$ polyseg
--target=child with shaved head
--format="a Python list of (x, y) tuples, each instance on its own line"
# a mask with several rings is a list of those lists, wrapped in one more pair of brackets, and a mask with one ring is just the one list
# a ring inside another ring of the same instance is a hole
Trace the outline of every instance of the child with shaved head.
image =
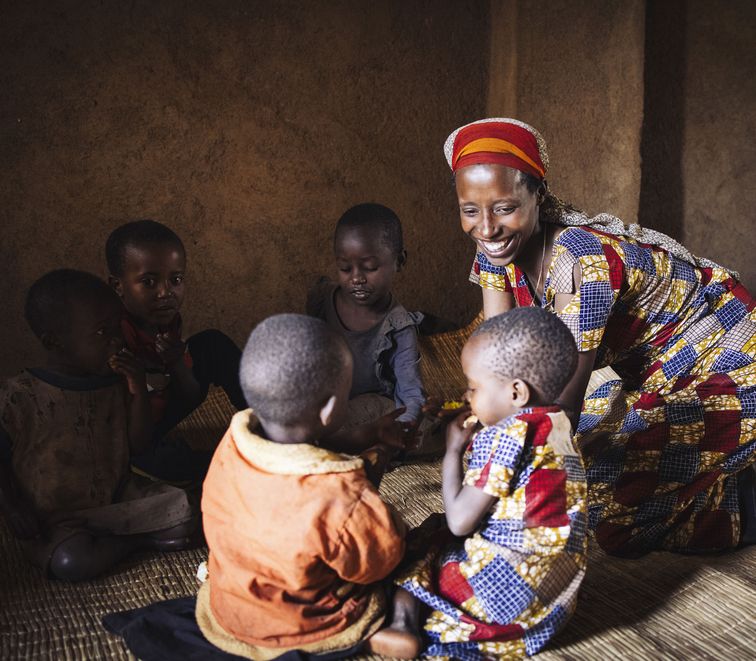
[[(236, 414), (214, 456), (204, 486), (202, 505), (204, 526), (209, 549), (209, 577), (197, 597), (197, 622), (206, 638), (222, 650), (248, 658), (269, 659), (294, 649), (315, 653), (350, 650), (381, 627), (384, 614), (384, 588), (377, 584), (395, 568), (404, 552), (404, 525), (390, 506), (384, 503), (366, 474), (362, 458), (336, 451), (346, 446), (334, 440), (332, 432), (343, 425), (352, 380), (352, 358), (345, 341), (320, 320), (301, 315), (287, 314), (270, 317), (257, 326), (250, 336), (241, 360), (240, 383), (251, 409)], [(390, 454), (390, 449), (377, 438), (376, 451)]]
[[(577, 366), (577, 354), (570, 330), (553, 314), (541, 308), (518, 308), (485, 321), (476, 330), (462, 351), (462, 364), (468, 383), (467, 400), (482, 429), (466, 424), (469, 411), (462, 413), (447, 429), (447, 448), (441, 472), (446, 527), (425, 523), (416, 536), (425, 557), (407, 567), (397, 578), (393, 622), (370, 640), (373, 651), (391, 657), (414, 658), (424, 646), (426, 655), (458, 659), (517, 658), (537, 653), (567, 621), (574, 610), (586, 563), (586, 482), (582, 462), (573, 444), (570, 422), (555, 401)], [(419, 604), (429, 607), (421, 639)], [(472, 440), (467, 470), (463, 471), (462, 455)]]

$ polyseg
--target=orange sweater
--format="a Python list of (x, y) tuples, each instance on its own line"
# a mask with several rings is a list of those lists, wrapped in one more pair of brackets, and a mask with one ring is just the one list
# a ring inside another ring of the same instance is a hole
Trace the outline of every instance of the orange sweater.
[(223, 630), (240, 641), (269, 648), (290, 647), (327, 639), (343, 631), (362, 617), (375, 589), (369, 585), (386, 577), (398, 563), (404, 553), (403, 525), (395, 521), (397, 516), (368, 481), (359, 458), (338, 454), (307, 444), (277, 444), (248, 431), (259, 425), (249, 410), (235, 415), (215, 454), (204, 484), (202, 503), (204, 528), (209, 548), (209, 601), (212, 615)]

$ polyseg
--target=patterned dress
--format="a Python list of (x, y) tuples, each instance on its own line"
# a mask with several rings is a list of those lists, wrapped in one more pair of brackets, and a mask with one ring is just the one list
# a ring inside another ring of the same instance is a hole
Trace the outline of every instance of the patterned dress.
[(395, 582), (432, 608), (424, 629), (432, 641), (425, 655), (458, 659), (519, 658), (537, 653), (565, 623), (573, 612), (586, 564), (586, 483), (582, 462), (573, 444), (569, 420), (557, 406), (526, 409), (475, 435), (463, 484), (479, 488), (498, 500), (472, 536), (463, 540), (452, 537), (450, 533), (430, 535), (422, 546), (428, 552), (399, 575)]
[[(576, 438), (585, 462), (589, 487), (589, 526), (606, 552), (633, 557), (658, 548), (692, 553), (733, 547), (739, 542), (740, 524), (736, 474), (756, 460), (756, 317), (753, 299), (741, 284), (722, 268), (698, 268), (660, 248), (587, 227), (568, 227), (555, 239), (552, 262), (546, 279), (543, 306), (553, 310), (556, 293), (573, 293), (573, 271), (578, 265), (582, 281), (571, 302), (558, 315), (572, 331), (579, 351), (597, 350), (596, 368), (610, 365), (622, 378), (605, 383), (585, 400)], [(470, 279), (484, 287), (512, 292), (518, 305), (531, 305), (533, 300), (524, 273), (514, 265), (495, 267), (479, 252)]]

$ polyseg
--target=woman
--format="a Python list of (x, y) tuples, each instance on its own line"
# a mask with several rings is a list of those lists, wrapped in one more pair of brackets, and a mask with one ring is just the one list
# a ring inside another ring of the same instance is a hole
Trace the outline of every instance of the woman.
[[(545, 142), (535, 129), (517, 120), (496, 118), (472, 123), (452, 132), (445, 145), (446, 158), (454, 174), (462, 227), (479, 249), (469, 278), (481, 286), (486, 318), (519, 306), (540, 305), (555, 312), (570, 327), (580, 353), (577, 370), (559, 400), (577, 428), (577, 442), (585, 460), (589, 485), (589, 526), (605, 551), (620, 555), (639, 555), (655, 549), (695, 552), (723, 549), (754, 540), (752, 463), (756, 460), (756, 319), (754, 301), (732, 271), (693, 255), (666, 235), (634, 225), (627, 227), (617, 218), (604, 214), (590, 219), (549, 192), (545, 177), (548, 164)], [(592, 370), (610, 365), (620, 377), (605, 383), (583, 401)]]

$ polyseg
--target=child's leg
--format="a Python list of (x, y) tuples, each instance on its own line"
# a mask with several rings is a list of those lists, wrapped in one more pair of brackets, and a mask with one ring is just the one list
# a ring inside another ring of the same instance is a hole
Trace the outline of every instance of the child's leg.
[(246, 409), (247, 405), (242, 392), (239, 381), (239, 367), (241, 356), (241, 351), (231, 339), (223, 333), (215, 329), (209, 329), (196, 334), (188, 339), (187, 343), (193, 364), (193, 373), (201, 388), (204, 400), (210, 384), (222, 387), (233, 405), (240, 410)]
[(419, 624), (420, 602), (410, 593), (402, 588), (397, 588), (393, 600), (393, 615), (390, 625), (374, 634), (366, 643), (367, 650), (373, 653), (394, 658), (407, 659), (413, 659), (417, 657), (422, 649), (422, 643)]

